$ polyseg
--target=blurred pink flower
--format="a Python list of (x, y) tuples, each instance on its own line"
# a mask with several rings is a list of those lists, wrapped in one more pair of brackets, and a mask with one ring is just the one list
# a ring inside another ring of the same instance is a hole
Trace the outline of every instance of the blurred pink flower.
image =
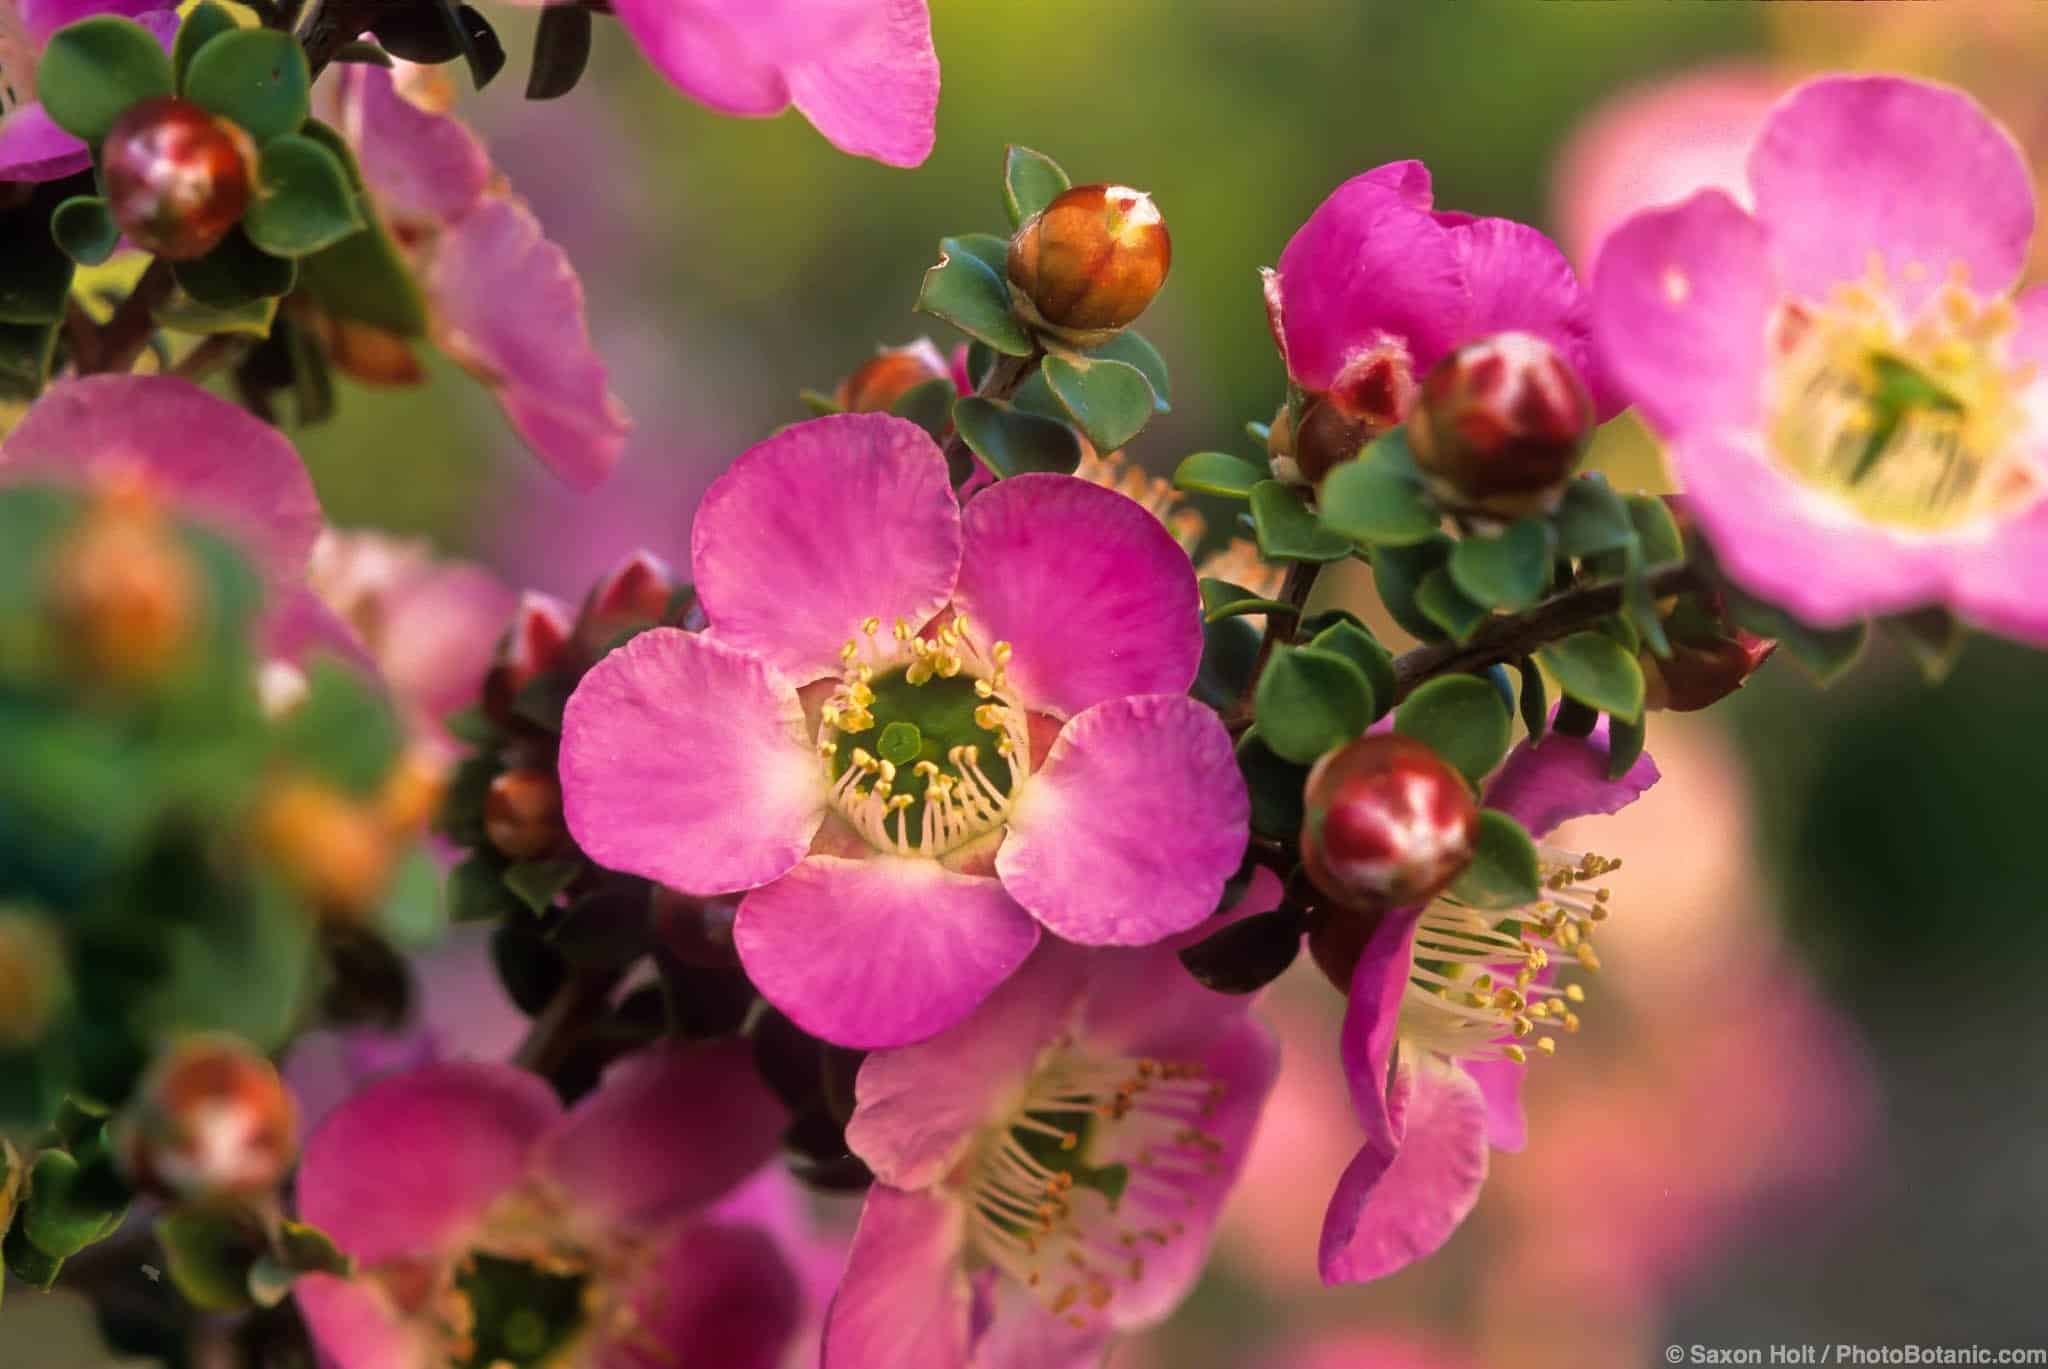
[(1469, 1356), (1417, 1337), (1390, 1332), (1353, 1332), (1305, 1342), (1259, 1361), (1259, 1369), (1478, 1369), (1477, 1362)]
[(0, 183), (53, 181), (91, 168), (93, 158), (84, 143), (55, 125), (36, 97), (36, 74), (42, 51), (56, 30), (84, 19), (106, 14), (131, 18), (142, 24), (168, 47), (177, 29), (177, 6), (169, 0), (0, 0)]

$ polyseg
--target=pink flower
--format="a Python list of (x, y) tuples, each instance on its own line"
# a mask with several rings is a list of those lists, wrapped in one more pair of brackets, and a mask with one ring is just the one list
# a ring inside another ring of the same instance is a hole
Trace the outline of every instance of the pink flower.
[(294, 1287), (322, 1361), (342, 1369), (541, 1359), (565, 1369), (628, 1369), (652, 1363), (700, 1362), (740, 1369), (774, 1369), (802, 1310), (798, 1282), (767, 1232), (722, 1216), (712, 1208), (770, 1157), (786, 1115), (759, 1082), (743, 1044), (656, 1050), (617, 1067), (598, 1090), (565, 1113), (546, 1082), (512, 1067), (469, 1062), (430, 1065), (372, 1084), (334, 1111), (308, 1142), (298, 1181), (300, 1216), (328, 1233), (357, 1263), (356, 1277), (308, 1276)]
[(485, 147), (461, 122), (402, 94), (390, 70), (353, 64), (336, 73), (335, 120), (353, 146), (376, 207), (412, 259), (427, 295), (436, 345), (488, 384), (525, 442), (560, 479), (579, 489), (593, 488), (617, 465), (630, 425), (591, 343), (580, 282), (562, 249), (547, 239), (527, 206), (498, 182)]
[(1290, 239), (1276, 269), (1264, 272), (1268, 318), (1291, 380), (1312, 394), (1327, 394), (1347, 417), (1385, 427), (1406, 418), (1421, 377), (1449, 351), (1480, 336), (1511, 329), (1534, 333), (1555, 345), (1588, 382), (1604, 418), (1620, 406), (1606, 402), (1592, 352), (1587, 302), (1572, 267), (1554, 243), (1532, 227), (1504, 219), (1434, 210), (1429, 172), (1419, 161), (1390, 163), (1352, 178), (1332, 193)]
[(1247, 998), (1218, 995), (1195, 984), (1167, 948), (1087, 951), (1051, 941), (963, 1023), (924, 1043), (871, 1054), (861, 1067), (847, 1142), (877, 1173), (825, 1331), (822, 1369), (963, 1369), (1048, 1369), (1099, 1364), (1110, 1335), (1157, 1322), (1171, 1311), (1199, 1275), (1221, 1205), (1232, 1188), (1278, 1068), (1278, 1042), (1246, 1012)]
[[(1594, 925), (1606, 915), (1604, 892), (1578, 887), (1614, 866), (1596, 856), (1541, 846), (1545, 898), (1512, 914), (1482, 913), (1445, 901), (1390, 914), (1373, 933), (1353, 975), (1340, 1049), (1365, 1144), (1339, 1180), (1322, 1232), (1319, 1262), (1326, 1283), (1362, 1282), (1385, 1276), (1439, 1249), (1471, 1209), (1487, 1174), (1489, 1147), (1513, 1151), (1525, 1141), (1519, 1088), (1527, 1055), (1555, 1051), (1554, 1030), (1573, 1031), (1582, 988), (1554, 983), (1553, 963), (1569, 960), (1597, 969), (1590, 941)], [(1606, 780), (1605, 725), (1587, 740), (1557, 735), (1517, 747), (1487, 790), (1486, 802), (1541, 836), (1568, 818), (1619, 811), (1657, 781), (1656, 766), (1643, 756), (1619, 782)]]
[(1194, 925), (1212, 912), (1245, 846), (1249, 803), (1221, 720), (1187, 696), (1202, 641), (1194, 570), (1167, 531), (1131, 500), (1069, 476), (1031, 475), (1004, 481), (959, 507), (940, 450), (913, 423), (874, 414), (833, 416), (795, 425), (743, 454), (705, 495), (692, 534), (693, 579), (710, 628), (701, 635), (657, 627), (614, 652), (585, 676), (565, 711), (560, 769), (569, 829), (598, 863), (705, 897), (745, 890), (734, 933), (747, 973), (768, 999), (815, 1036), (863, 1049), (906, 1044), (956, 1024), (1026, 959), (1044, 928), (1083, 945), (1145, 945)]
[(93, 16), (110, 15), (131, 18), (145, 26), (168, 47), (178, 25), (176, 5), (169, 0), (0, 0), (0, 182), (39, 182), (60, 179), (91, 168), (91, 153), (84, 143), (55, 125), (36, 97), (36, 71), (41, 54), (54, 31)]
[(1594, 287), (1601, 354), (1622, 387), (1669, 441), (1674, 466), (1721, 564), (1736, 582), (1820, 627), (1931, 605), (1946, 605), (1980, 626), (2034, 643), (2048, 643), (2048, 487), (2037, 363), (2048, 355), (2048, 291), (2011, 297), (2035, 222), (2027, 168), (2014, 141), (1961, 92), (1895, 77), (1836, 78), (1801, 85), (1772, 112), (1748, 157), (1752, 213), (1718, 190), (1633, 218), (1608, 239)]

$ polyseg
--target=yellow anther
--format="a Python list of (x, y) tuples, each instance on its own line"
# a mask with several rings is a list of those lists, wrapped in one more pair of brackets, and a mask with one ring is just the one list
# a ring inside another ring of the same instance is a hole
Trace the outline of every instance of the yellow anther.
[(1515, 1063), (1527, 1063), (1527, 1054), (1521, 1046), (1510, 1043), (1502, 1047), (1502, 1053), (1506, 1058)]
[(1547, 1055), (1554, 1056), (1556, 1052), (1556, 1043), (1555, 1038), (1545, 1036), (1536, 1041), (1536, 1048)]
[(993, 644), (991, 651), (992, 658), (998, 666), (1005, 666), (1010, 663), (1013, 651), (1012, 645), (1007, 641), (998, 641)]
[(1573, 1003), (1583, 1003), (1586, 997), (1583, 987), (1574, 983), (1565, 986), (1563, 991), (1566, 998)]

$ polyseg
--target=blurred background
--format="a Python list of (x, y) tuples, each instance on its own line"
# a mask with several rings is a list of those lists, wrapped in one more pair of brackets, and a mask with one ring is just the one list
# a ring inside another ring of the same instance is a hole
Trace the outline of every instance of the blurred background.
[[(1883, 641), (1845, 682), (1823, 694), (1782, 658), (1709, 719), (1658, 717), (1649, 740), (1666, 780), (1632, 811), (1583, 835), (1627, 866), (1613, 880), (1620, 911), (1583, 1033), (1530, 1077), (1531, 1141), (1522, 1155), (1499, 1155), (1478, 1211), (1440, 1256), (1368, 1289), (1322, 1290), (1312, 1262), (1324, 1201), (1357, 1143), (1334, 1062), (1338, 998), (1304, 957), (1271, 996), (1290, 1049), (1280, 1092), (1208, 1280), (1174, 1320), (1112, 1361), (1132, 1369), (1335, 1366), (1641, 1366), (1677, 1345), (2044, 1343), (2040, 1286), (2048, 1260), (2048, 1038), (2034, 1012), (2048, 953), (2034, 935), (2044, 902), (2042, 775), (2048, 771), (2048, 658), (1979, 638), (1937, 688)], [(633, 542), (685, 562), (691, 510), (722, 466), (871, 352), (927, 330), (908, 308), (942, 234), (1002, 228), (999, 162), (1009, 140), (1052, 153), (1080, 180), (1121, 180), (1154, 193), (1175, 234), (1174, 275), (1144, 327), (1172, 364), (1175, 408), (1130, 455), (1160, 474), (1196, 448), (1244, 448), (1243, 422), (1270, 417), (1283, 385), (1254, 276), (1327, 192), (1353, 173), (1399, 157), (1428, 162), (1440, 205), (1544, 225), (1589, 269), (1602, 206), (1659, 174), (1726, 175), (1763, 100), (1803, 73), (1840, 66), (1922, 71), (1973, 89), (2035, 150), (2048, 155), (2048, 5), (1995, 2), (1763, 6), (1384, 0), (933, 0), (944, 86), (935, 156), (911, 173), (837, 155), (802, 120), (729, 121), (676, 97), (608, 26), (584, 85), (554, 105), (519, 100), (528, 16), (494, 8), (514, 62), (498, 85), (465, 103), (511, 181), (583, 270), (597, 344), (638, 427), (619, 475), (595, 495), (570, 494), (526, 456), (485, 393), (449, 366), (415, 391), (345, 388), (335, 422), (297, 434), (333, 521), (421, 535), (525, 584), (573, 596)], [(74, 1315), (59, 1299), (10, 1298), (0, 1350), (6, 1369), (103, 1364), (58, 1327)], [(1599, 458), (1636, 487), (1663, 488), (1653, 450), (1640, 438), (1610, 443)]]

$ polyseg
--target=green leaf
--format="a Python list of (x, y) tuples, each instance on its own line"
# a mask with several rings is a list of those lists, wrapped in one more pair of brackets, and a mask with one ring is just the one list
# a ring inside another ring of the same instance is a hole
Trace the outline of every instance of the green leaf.
[(1259, 680), (1254, 697), (1255, 718), (1261, 737), (1279, 757), (1300, 764), (1311, 763), (1325, 752), (1361, 734), (1373, 719), (1373, 691), (1362, 670), (1337, 652), (1282, 645), (1275, 650)]
[(1294, 611), (1292, 606), (1282, 601), (1265, 599), (1242, 587), (1220, 579), (1204, 578), (1199, 581), (1204, 623), (1211, 623), (1243, 615)]
[(291, 33), (252, 27), (217, 36), (194, 54), (184, 80), (184, 95), (202, 107), (240, 126), (260, 148), (272, 139), (297, 132), (309, 114), (310, 73), (303, 51)]
[(173, 273), (181, 289), (195, 302), (219, 309), (238, 309), (261, 299), (289, 295), (297, 279), (297, 266), (292, 260), (272, 255), (256, 247), (238, 227), (227, 235), (211, 252), (194, 260), (173, 263)]
[(1884, 619), (1883, 624), (1914, 661), (1928, 684), (1938, 684), (1947, 678), (1967, 641), (1968, 627), (1945, 608), (1933, 606)]
[(1455, 584), (1448, 569), (1444, 567), (1430, 571), (1424, 575), (1415, 592), (1415, 607), (1431, 622), (1458, 641), (1465, 641), (1490, 616), (1487, 607), (1467, 597)]
[(507, 868), (502, 877), (505, 886), (536, 916), (542, 915), (581, 872), (584, 863), (578, 857), (558, 860), (520, 862)]
[(1445, 761), (1476, 784), (1500, 762), (1508, 747), (1511, 733), (1508, 712), (1492, 682), (1474, 675), (1453, 674), (1423, 683), (1395, 711), (1395, 731), (1426, 743)]
[(1410, 546), (1377, 545), (1371, 549), (1375, 588), (1389, 613), (1404, 630), (1423, 641), (1441, 641), (1450, 635), (1422, 611), (1418, 602), (1421, 585), (1430, 574), (1446, 567), (1453, 545), (1450, 538), (1439, 535), (1430, 540)]
[(229, 9), (210, 0), (201, 0), (185, 17), (176, 34), (172, 54), (175, 82), (179, 90), (184, 88), (192, 61), (199, 51), (214, 39), (237, 30), (239, 26)]
[(1535, 656), (1557, 681), (1562, 692), (1581, 703), (1627, 721), (1640, 721), (1644, 700), (1644, 678), (1635, 657), (1612, 638), (1598, 631), (1583, 631), (1539, 649)]
[(1645, 646), (1660, 658), (1668, 658), (1672, 653), (1661, 610), (1649, 584), (1647, 565), (1639, 545), (1632, 545), (1623, 551), (1622, 583), (1624, 616), (1613, 621), (1629, 626), (1640, 645)]
[(1830, 684), (1856, 662), (1868, 638), (1868, 624), (1860, 622), (1847, 627), (1827, 629), (1813, 628), (1781, 609), (1751, 597), (1731, 584), (1722, 583), (1729, 621), (1755, 634), (1778, 641), (1820, 685)]
[(1607, 778), (1617, 781), (1626, 775), (1643, 753), (1646, 739), (1646, 717), (1633, 722), (1610, 716), (1609, 733), (1609, 752), (1607, 760)]
[(107, 1204), (92, 1197), (82, 1182), (83, 1169), (75, 1158), (63, 1150), (47, 1150), (37, 1157), (30, 1171), (27, 1197), (21, 1206), (19, 1220), (28, 1239), (44, 1254), (61, 1259), (76, 1253), (97, 1238), (109, 1213)]
[(1548, 522), (1536, 519), (1522, 519), (1495, 536), (1471, 535), (1456, 543), (1448, 566), (1449, 574), (1458, 589), (1471, 600), (1488, 607), (1517, 612), (1536, 603), (1550, 583), (1554, 550), (1554, 534)]
[(164, 327), (186, 333), (204, 335), (222, 334), (239, 335), (259, 339), (267, 338), (272, 332), (279, 304), (275, 297), (260, 298), (232, 308), (218, 308), (201, 304), (184, 296), (177, 296), (156, 311), (156, 319)]
[(1371, 721), (1375, 721), (1392, 707), (1397, 685), (1390, 652), (1361, 625), (1348, 621), (1340, 620), (1317, 632), (1309, 644), (1312, 648), (1341, 655), (1358, 667), (1368, 682), (1373, 700)]
[(1221, 712), (1235, 708), (1250, 686), (1263, 635), (1243, 619), (1225, 618), (1204, 623), (1202, 656), (1191, 692), (1196, 698)]
[(1030, 356), (1035, 345), (1027, 331), (1011, 313), (1009, 291), (1000, 266), (993, 267), (973, 250), (979, 245), (968, 239), (958, 237), (941, 240), (941, 259), (924, 275), (915, 308), (919, 311), (943, 319), (995, 351), (1014, 356)]
[(1522, 721), (1531, 741), (1539, 741), (1547, 730), (1549, 718), (1547, 687), (1540, 671), (1531, 659), (1525, 658), (1516, 663), (1520, 679), (1519, 710)]
[(366, 215), (369, 221), (367, 230), (347, 237), (332, 246), (299, 262), (300, 284), (325, 312), (334, 317), (363, 323), (406, 338), (423, 337), (428, 324), (424, 296), (412, 272), (387, 230), (373, 215)]
[(28, 1239), (24, 1223), (17, 1222), (5, 1232), (4, 1243), (0, 1243), (0, 1253), (4, 1253), (5, 1270), (21, 1282), (39, 1290), (47, 1290), (54, 1284), (63, 1264), (63, 1259), (45, 1254)]
[(1070, 187), (1072, 183), (1066, 172), (1052, 159), (1027, 147), (1011, 144), (1006, 149), (1004, 172), (1004, 202), (1013, 227), (1045, 208), (1055, 197)]
[(536, 31), (528, 82), (525, 93), (528, 100), (550, 100), (569, 93), (578, 83), (586, 70), (592, 46), (593, 20), (591, 12), (579, 6), (556, 4), (544, 8)]
[(1150, 342), (1133, 330), (1125, 329), (1107, 342), (1084, 353), (1091, 359), (1118, 361), (1134, 367), (1142, 373), (1152, 388), (1156, 413), (1170, 412), (1170, 379), (1164, 358)]
[(0, 399), (30, 401), (40, 394), (47, 381), (54, 358), (58, 332), (58, 325), (0, 324)]
[(316, 118), (309, 118), (300, 130), (298, 136), (315, 141), (328, 150), (343, 168), (353, 191), (360, 192), (365, 188), (358, 162), (345, 137), (334, 127)]
[(1247, 499), (1255, 486), (1270, 479), (1270, 471), (1263, 465), (1224, 452), (1207, 451), (1194, 453), (1182, 459), (1172, 477), (1172, 486), (1181, 491)]
[(1261, 989), (1284, 973), (1299, 955), (1303, 937), (1303, 918), (1297, 907), (1287, 906), (1243, 918), (1179, 952), (1180, 959), (1191, 975), (1206, 988), (1218, 993), (1247, 994)]
[(503, 879), (504, 869), (501, 863), (491, 855), (476, 853), (456, 865), (449, 873), (445, 896), (448, 921), (452, 923), (495, 921), (518, 906)]
[(112, 255), (121, 235), (105, 200), (94, 196), (76, 196), (59, 204), (51, 220), (51, 233), (66, 255), (79, 265), (94, 266), (102, 264)]
[(345, 1277), (351, 1273), (353, 1262), (328, 1235), (316, 1227), (287, 1219), (282, 1222), (278, 1242), (278, 1253), (282, 1264), (295, 1273), (322, 1273)]
[(804, 388), (798, 392), (799, 401), (815, 416), (829, 416), (845, 412), (844, 408), (831, 396), (814, 389)]
[(37, 67), (35, 89), (46, 113), (54, 124), (96, 148), (123, 113), (141, 101), (174, 93), (172, 65), (157, 39), (146, 29), (130, 20), (103, 15), (68, 25), (52, 35)]
[(1344, 559), (1354, 551), (1350, 540), (1323, 527), (1295, 489), (1276, 480), (1262, 479), (1249, 493), (1255, 536), (1261, 555), (1272, 561), (1328, 562)]
[(403, 744), (403, 732), (388, 704), (354, 672), (329, 656), (318, 656), (306, 667), (307, 692), (302, 702), (276, 725), (277, 744), (293, 761), (347, 792), (363, 798), (375, 794), (389, 775)]
[(257, 247), (276, 256), (293, 258), (311, 255), (357, 232), (366, 226), (344, 168), (331, 152), (316, 140), (294, 134), (274, 138), (262, 148), (258, 184), (243, 217), (243, 229)]
[(1626, 505), (1599, 473), (1589, 473), (1569, 482), (1554, 518), (1560, 551), (1565, 555), (1576, 558), (1624, 548), (1636, 540), (1635, 528)]
[(206, 1207), (179, 1208), (158, 1219), (154, 1228), (158, 1243), (165, 1256), (168, 1276), (181, 1294), (196, 1307), (208, 1311), (235, 1311), (251, 1304), (250, 1274), (267, 1252), (262, 1233), (249, 1218), (236, 1211)]
[(1324, 526), (1349, 538), (1372, 545), (1411, 545), (1432, 539), (1439, 532), (1439, 515), (1426, 496), (1401, 429), (1397, 429), (1371, 442), (1356, 460), (1340, 464), (1323, 480), (1317, 498)]
[(1537, 850), (1528, 832), (1513, 818), (1498, 810), (1485, 809), (1480, 812), (1476, 848), (1472, 861), (1448, 889), (1449, 895), (1470, 907), (1485, 910), (1505, 910), (1533, 904), (1541, 897), (1540, 863)]
[(1291, 842), (1297, 838), (1304, 816), (1303, 792), (1309, 767), (1286, 761), (1269, 746), (1256, 726), (1240, 739), (1236, 751), (1239, 767), (1246, 781), (1250, 800), (1252, 830), (1266, 836)]
[(971, 395), (959, 400), (953, 408), (953, 422), (963, 441), (1000, 479), (1033, 471), (1071, 474), (1081, 462), (1081, 447), (1074, 431), (1067, 424), (1038, 415), (1021, 412), (1002, 402)]
[(1137, 368), (1117, 361), (1056, 354), (1045, 358), (1041, 370), (1054, 396), (1099, 452), (1106, 453), (1120, 449), (1140, 432), (1155, 410), (1155, 396), (1149, 382)]
[(1667, 504), (1660, 496), (1642, 494), (1632, 494), (1625, 497), (1624, 502), (1645, 560), (1652, 565), (1684, 560), (1685, 555), (1684, 540)]
[(958, 393), (953, 379), (947, 377), (931, 380), (910, 388), (896, 400), (889, 412), (918, 424), (936, 441), (941, 440), (952, 426), (952, 409)]
[(969, 233), (956, 235), (941, 242), (942, 250), (948, 246), (972, 256), (983, 264), (1000, 279), (1006, 279), (1008, 239), (985, 233)]

